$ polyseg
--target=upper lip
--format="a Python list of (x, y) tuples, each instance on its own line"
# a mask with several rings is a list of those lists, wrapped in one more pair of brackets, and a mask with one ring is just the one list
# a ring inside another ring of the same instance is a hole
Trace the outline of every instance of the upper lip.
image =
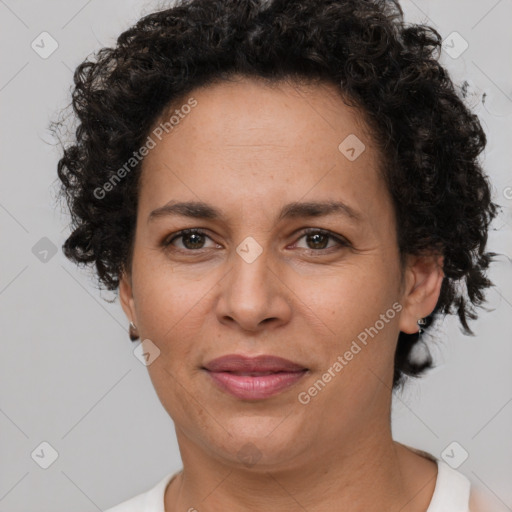
[(269, 355), (261, 355), (254, 357), (246, 356), (239, 354), (230, 354), (213, 359), (204, 365), (207, 370), (215, 372), (227, 371), (236, 372), (294, 372), (308, 369), (303, 366), (286, 359), (280, 357)]

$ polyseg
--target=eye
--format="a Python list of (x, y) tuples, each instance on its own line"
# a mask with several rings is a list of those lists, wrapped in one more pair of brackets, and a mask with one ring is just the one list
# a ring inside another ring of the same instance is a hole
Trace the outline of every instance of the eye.
[[(191, 252), (210, 248), (204, 246), (206, 238), (214, 242), (203, 230), (196, 228), (190, 228), (178, 232), (165, 239), (161, 244), (165, 247), (174, 246), (179, 250), (187, 252)], [(342, 237), (337, 236), (326, 230), (315, 228), (309, 228), (304, 230), (298, 240), (305, 239), (308, 245), (305, 249), (313, 253), (319, 252), (323, 250), (331, 249), (336, 246), (341, 247), (349, 247), (350, 243)], [(175, 241), (181, 239), (182, 241), (182, 247), (176, 246)], [(335, 242), (334, 246), (328, 246), (329, 239)], [(213, 247), (220, 245), (214, 243)]]
[(179, 249), (187, 251), (191, 251), (206, 248), (203, 245), (206, 237), (211, 240), (201, 229), (194, 228), (182, 230), (172, 235), (172, 237), (164, 240), (162, 244), (165, 248), (166, 247), (173, 245), (175, 240), (182, 239), (182, 243), (184, 247), (177, 247)]
[[(333, 234), (328, 231), (316, 228), (309, 228), (304, 231), (302, 235), (299, 239), (305, 238), (308, 247), (305, 248), (312, 252), (318, 252), (322, 250), (331, 249), (337, 245), (339, 247), (346, 247), (350, 246), (349, 242), (343, 238)], [(330, 239), (335, 241), (335, 245), (328, 247), (328, 242)]]

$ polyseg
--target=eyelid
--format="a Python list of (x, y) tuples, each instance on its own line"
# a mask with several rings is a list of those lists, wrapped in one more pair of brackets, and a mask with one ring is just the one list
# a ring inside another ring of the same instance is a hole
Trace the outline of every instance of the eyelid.
[[(296, 231), (293, 236), (298, 237), (294, 243), (294, 245), (302, 238), (310, 234), (322, 234), (336, 241), (339, 247), (351, 247), (351, 242), (341, 235), (336, 234), (328, 230), (321, 228), (310, 227)], [(188, 234), (196, 234), (203, 235), (216, 243), (207, 233), (207, 230), (200, 228), (187, 228), (171, 234), (162, 240), (162, 245), (166, 247), (170, 246), (173, 241)], [(314, 250), (316, 249), (304, 249), (304, 250), (315, 253), (321, 253), (322, 251), (326, 251), (333, 248), (329, 248)], [(195, 249), (197, 250), (189, 249), (176, 249), (186, 252), (198, 252), (207, 248)]]
[[(346, 238), (341, 235), (336, 234), (328, 230), (321, 228), (317, 228), (311, 227), (300, 230), (295, 235), (300, 235), (295, 243), (305, 236), (311, 234), (321, 234), (330, 238), (336, 241), (340, 247), (348, 247), (352, 245)], [(305, 250), (316, 253), (321, 253), (322, 251), (326, 251), (334, 248), (333, 247), (329, 248), (316, 250), (314, 249), (305, 249)]]
[[(213, 241), (211, 237), (207, 233), (207, 231), (202, 228), (187, 228), (182, 230), (175, 232), (167, 236), (163, 239), (162, 244), (165, 247), (169, 246), (175, 240), (185, 235), (190, 234), (196, 234), (203, 235), (208, 238), (209, 238)], [(192, 250), (188, 250), (188, 252), (195, 252)], [(198, 251), (202, 249), (198, 249)]]

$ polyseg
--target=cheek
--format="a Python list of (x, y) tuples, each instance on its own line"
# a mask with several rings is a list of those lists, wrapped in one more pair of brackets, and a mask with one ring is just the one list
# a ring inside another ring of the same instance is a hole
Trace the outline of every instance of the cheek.
[[(310, 308), (322, 319), (329, 329), (323, 345), (326, 353), (325, 372), (329, 369), (337, 375), (344, 375), (343, 379), (333, 379), (337, 382), (331, 387), (358, 389), (362, 393), (370, 377), (379, 382), (371, 373), (386, 381), (393, 368), (396, 339), (399, 331), (398, 320), (400, 307), (397, 283), (398, 276), (394, 274), (392, 265), (386, 266), (376, 261), (372, 264), (354, 265), (337, 273), (317, 287), (311, 287), (306, 294)], [(338, 371), (331, 367), (337, 362), (342, 365), (342, 369), (338, 366)]]
[(324, 321), (331, 331), (345, 338), (356, 335), (364, 328), (374, 324), (379, 318), (380, 314), (384, 314), (398, 298), (395, 281), (391, 267), (384, 268), (367, 261), (365, 265), (360, 264), (347, 266), (338, 270), (330, 275), (312, 280), (305, 280), (302, 287), (301, 297), (310, 310)]
[(157, 340), (163, 341), (168, 337), (175, 335), (178, 330), (181, 334), (187, 327), (190, 318), (194, 317), (201, 308), (201, 300), (205, 293), (205, 284), (208, 278), (198, 280), (198, 275), (188, 275), (177, 269), (165, 256), (160, 248), (146, 247), (141, 243), (136, 249), (132, 263), (133, 290), (138, 323), (142, 334), (151, 339), (152, 335)]
[(206, 440), (206, 446), (218, 444), (219, 441), (215, 439), (215, 424), (212, 429), (212, 417), (207, 407), (202, 404), (206, 403), (202, 397), (205, 390), (187, 374), (180, 374), (183, 364), (172, 364), (163, 357), (158, 359), (148, 367), (149, 375), (154, 389), (163, 407), (174, 422), (176, 427), (183, 431), (187, 432), (187, 437), (195, 438), (197, 443), (202, 443)]
[(161, 350), (186, 351), (192, 344), (192, 339), (203, 325), (208, 301), (208, 297), (203, 283), (193, 282), (185, 282), (181, 280), (160, 275), (158, 279), (148, 279), (137, 289), (138, 297), (136, 305), (137, 317), (140, 324), (141, 333), (158, 345)]

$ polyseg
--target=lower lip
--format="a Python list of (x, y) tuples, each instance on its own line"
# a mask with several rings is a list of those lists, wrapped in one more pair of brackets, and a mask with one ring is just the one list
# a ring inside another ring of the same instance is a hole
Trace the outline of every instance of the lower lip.
[(207, 371), (217, 385), (223, 390), (240, 399), (253, 400), (268, 398), (296, 384), (304, 375), (307, 370), (295, 372), (281, 372), (267, 375), (255, 376), (243, 376), (228, 372), (215, 372)]

